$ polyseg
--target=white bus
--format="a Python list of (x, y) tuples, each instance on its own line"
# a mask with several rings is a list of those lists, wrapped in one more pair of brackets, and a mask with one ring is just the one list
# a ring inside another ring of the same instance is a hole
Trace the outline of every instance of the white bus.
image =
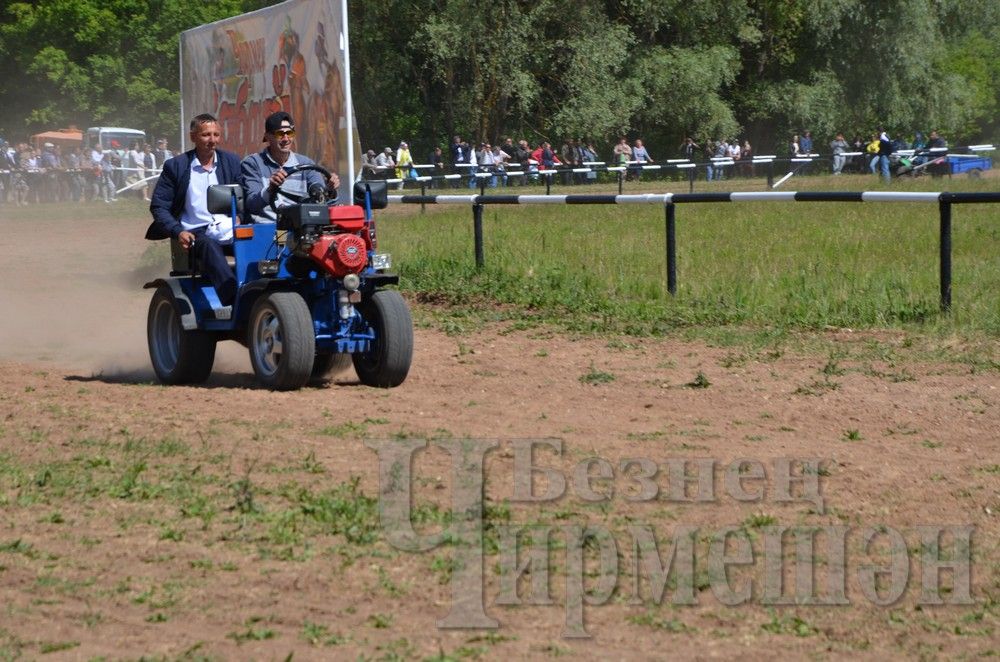
[(87, 129), (84, 139), (84, 150), (90, 150), (92, 146), (99, 143), (104, 150), (114, 150), (120, 153), (132, 149), (137, 141), (141, 144), (146, 143), (146, 135), (144, 131), (129, 128), (115, 127), (92, 127)]

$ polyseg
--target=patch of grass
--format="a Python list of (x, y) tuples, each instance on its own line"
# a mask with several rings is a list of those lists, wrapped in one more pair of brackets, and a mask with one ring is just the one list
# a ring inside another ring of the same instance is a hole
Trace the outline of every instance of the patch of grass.
[(243, 630), (235, 631), (227, 634), (227, 638), (233, 639), (239, 645), (251, 641), (262, 641), (275, 638), (277, 634), (274, 630), (256, 625), (265, 619), (259, 617), (252, 617), (244, 623), (245, 627)]
[(579, 377), (580, 383), (595, 385), (613, 382), (615, 379), (615, 375), (596, 369), (592, 363), (588, 371)]
[(26, 543), (21, 539), (18, 539), (5, 543), (0, 544), (0, 553), (20, 554), (30, 559), (37, 559), (40, 555), (31, 543)]
[(304, 622), (301, 634), (301, 638), (313, 646), (333, 646), (343, 644), (348, 638), (332, 632), (328, 626), (307, 621)]
[(325, 474), (327, 469), (317, 460), (315, 451), (310, 451), (301, 462), (301, 469), (309, 473), (318, 474)]
[(319, 434), (326, 436), (330, 436), (338, 438), (357, 438), (363, 436), (367, 430), (367, 425), (364, 423), (357, 423), (348, 421), (343, 423), (324, 427), (319, 430)]
[(42, 654), (47, 654), (69, 650), (80, 646), (80, 642), (76, 641), (66, 641), (62, 642), (42, 642), (39, 646), (39, 652)]
[(796, 615), (786, 616), (781, 616), (773, 613), (770, 621), (761, 625), (762, 629), (773, 634), (790, 634), (799, 637), (805, 637), (812, 636), (818, 633), (818, 629)]
[(743, 529), (762, 528), (776, 524), (777, 520), (773, 515), (762, 513), (757, 513), (748, 517), (743, 523)]
[(824, 380), (814, 380), (807, 385), (799, 387), (792, 393), (796, 395), (810, 395), (821, 396), (826, 393), (840, 388), (839, 382), (831, 381), (828, 376), (824, 376)]
[(701, 389), (709, 388), (712, 384), (702, 371), (698, 371), (696, 375), (692, 381), (685, 384), (688, 388)]
[(843, 439), (847, 441), (859, 441), (863, 439), (862, 435), (858, 429), (849, 429), (844, 431)]
[(368, 617), (367, 622), (370, 626), (376, 629), (387, 629), (391, 626), (393, 619), (391, 615), (382, 613), (375, 613)]

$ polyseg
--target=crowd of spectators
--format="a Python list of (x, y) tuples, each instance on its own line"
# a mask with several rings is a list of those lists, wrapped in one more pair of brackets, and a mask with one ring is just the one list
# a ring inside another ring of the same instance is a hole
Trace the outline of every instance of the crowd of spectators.
[[(594, 183), (602, 167), (618, 168), (625, 180), (640, 180), (645, 166), (658, 163), (640, 137), (630, 142), (624, 135), (603, 156), (592, 141), (566, 138), (558, 149), (546, 140), (531, 146), (526, 139), (505, 138), (496, 146), (484, 141), (472, 145), (457, 134), (447, 148), (433, 146), (423, 159), (415, 158), (408, 142), (402, 140), (396, 149), (386, 146), (378, 154), (371, 148), (362, 154), (361, 177), (368, 178), (394, 179), (401, 190), (407, 181), (428, 175), (431, 188), (443, 187), (446, 177), (452, 187), (523, 185), (538, 181), (544, 172), (556, 170), (562, 185)], [(20, 205), (50, 201), (75, 202), (114, 202), (120, 193), (148, 200), (161, 164), (173, 155), (163, 137), (154, 146), (147, 144), (96, 146), (86, 151), (45, 143), (38, 149), (26, 143), (12, 145), (0, 140), (0, 202)], [(926, 137), (918, 130), (911, 144), (902, 139), (891, 140), (881, 128), (866, 140), (857, 134), (850, 142), (839, 132), (829, 141), (830, 171), (836, 176), (846, 172), (879, 174), (889, 179), (890, 154), (907, 149), (916, 149), (915, 166), (929, 159), (927, 149), (948, 146), (935, 130)], [(758, 175), (753, 161), (754, 151), (748, 139), (722, 138), (698, 142), (686, 136), (673, 156), (697, 164), (697, 176), (713, 182), (735, 176), (748, 177)], [(781, 158), (819, 157), (810, 130), (792, 136), (787, 153), (775, 155)]]
[(147, 143), (135, 143), (128, 148), (115, 142), (106, 150), (99, 144), (86, 149), (74, 146), (65, 148), (47, 141), (38, 148), (24, 142), (12, 144), (0, 139), (0, 202), (21, 206), (40, 202), (115, 202), (121, 193), (148, 201), (163, 162), (173, 156), (165, 138), (160, 138), (155, 147)]

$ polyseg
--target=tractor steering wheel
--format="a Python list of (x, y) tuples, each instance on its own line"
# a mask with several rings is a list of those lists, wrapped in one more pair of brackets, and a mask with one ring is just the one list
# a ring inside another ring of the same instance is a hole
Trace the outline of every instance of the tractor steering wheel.
[[(279, 187), (271, 198), (269, 205), (272, 211), (277, 214), (276, 202), (278, 195), (282, 196), (296, 203), (300, 203), (308, 201), (320, 202), (324, 202), (326, 198), (317, 200), (310, 194), (304, 195), (299, 195), (288, 192)], [(325, 180), (329, 181), (331, 174), (328, 170), (321, 166), (313, 164), (305, 164), (283, 168), (288, 178), (296, 173), (309, 170), (314, 170), (319, 172), (323, 175)], [(324, 183), (324, 195), (327, 187)]]

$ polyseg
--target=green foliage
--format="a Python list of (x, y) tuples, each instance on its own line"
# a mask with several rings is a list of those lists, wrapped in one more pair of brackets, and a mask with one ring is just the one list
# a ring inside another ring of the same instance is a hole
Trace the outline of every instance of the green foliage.
[[(376, 3), (349, 2), (355, 109), (364, 146), (378, 147), (409, 139), (419, 162), (434, 144), (445, 145), (454, 134), (495, 142), (504, 136), (557, 143), (566, 137), (582, 137), (607, 146), (618, 134), (645, 137), (656, 159), (670, 158), (684, 134), (701, 140), (746, 135), (758, 151), (784, 145), (791, 133), (811, 128), (820, 146), (835, 132), (870, 134), (881, 123), (896, 137), (937, 128), (952, 144), (1000, 138), (1000, 5), (989, 0), (869, 2), (862, 0), (626, 0), (614, 3), (582, 0), (573, 3), (574, 20), (567, 20), (566, 2), (497, 0), (471, 10), (464, 0), (386, 0)], [(175, 130), (178, 122), (178, 41), (181, 31), (276, 3), (271, 0), (222, 0), (208, 4), (170, 0), (36, 0), (0, 5), (0, 135), (12, 138), (65, 125), (120, 124), (159, 133)]]

